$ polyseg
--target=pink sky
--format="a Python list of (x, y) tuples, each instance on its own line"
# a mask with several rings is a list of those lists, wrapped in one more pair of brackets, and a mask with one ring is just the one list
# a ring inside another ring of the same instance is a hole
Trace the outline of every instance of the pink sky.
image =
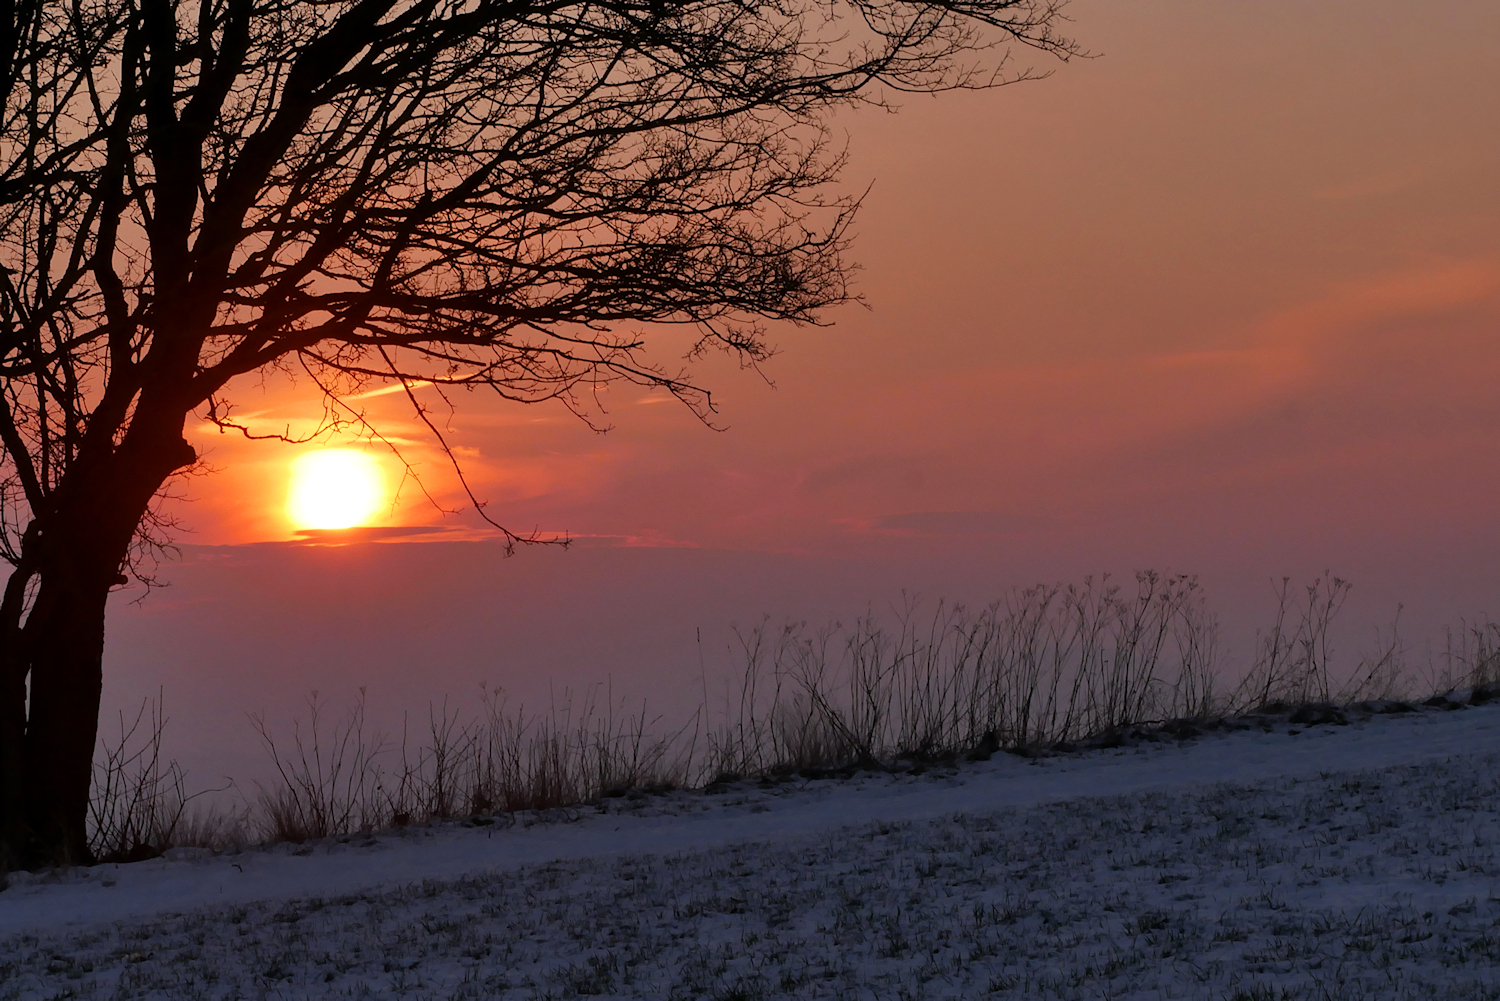
[[(722, 601), (610, 602), (641, 587), (640, 564), (540, 549), (506, 562), (496, 589), (595, 573), (589, 614), (658, 617), (631, 658), (682, 658), (681, 636), (765, 611), (815, 616), (888, 596), (903, 585), (983, 599), (1011, 584), (1151, 566), (1202, 573), (1227, 601), (1265, 591), (1268, 578), (1332, 569), (1354, 579), (1383, 617), (1402, 599), (1432, 622), (1500, 607), (1495, 508), (1500, 484), (1500, 9), (1490, 0), (1266, 0), (1250, 3), (1077, 0), (1069, 7), (1078, 39), (1101, 57), (1060, 66), (1050, 79), (992, 93), (908, 99), (900, 115), (850, 114), (848, 188), (873, 187), (858, 225), (859, 286), (869, 304), (828, 315), (832, 328), (775, 331), (782, 353), (765, 368), (777, 388), (723, 360), (700, 367), (728, 431), (710, 432), (674, 403), (620, 389), (600, 400), (614, 429), (601, 437), (559, 407), (522, 408), (460, 394), (451, 437), (489, 513), (512, 528), (565, 531), (597, 545), (697, 547), (756, 578)], [(283, 508), (294, 447), (239, 441), (202, 428), (194, 442), (220, 472), (182, 485), (191, 502), (174, 505), (195, 546), (234, 546), (292, 538)], [(177, 592), (113, 614), (120, 693), (152, 687), (172, 644), (150, 638), (210, 622), (190, 617), (217, 602), (286, 610), (254, 586), (242, 592), (193, 561), (251, 559), (190, 549)], [(464, 506), (439, 456), (395, 393), (363, 401), (445, 508)], [(320, 408), (306, 385), (241, 386), (239, 409), (260, 428), (307, 427)], [(472, 511), (446, 515), (408, 488), (383, 523), (445, 528), (399, 547), (478, 537)], [(389, 608), (388, 625), (436, 593), (419, 579), (382, 579), (374, 597), (357, 588), (337, 600)], [(708, 554), (677, 564), (665, 553), (650, 572), (653, 593), (680, 596), (714, 574)], [(414, 556), (456, 579), (487, 575), (494, 548), (470, 543)], [(518, 621), (509, 633), (544, 674), (573, 654)], [(353, 557), (253, 548), (303, 568)], [(453, 640), (447, 663), (481, 664), (478, 641)], [(340, 679), (390, 670), (367, 650)], [(798, 585), (811, 561), (823, 569), (818, 592)], [(335, 609), (327, 628), (371, 630)], [(801, 607), (748, 607), (794, 593)], [(444, 636), (467, 636), (461, 616), (444, 625)], [(665, 359), (678, 350), (671, 335), (657, 335)]]
[[(1052, 79), (996, 92), (909, 99), (900, 115), (848, 115), (851, 189), (873, 182), (855, 251), (868, 304), (831, 314), (832, 329), (776, 331), (782, 354), (766, 368), (777, 389), (727, 363), (702, 365), (701, 379), (719, 395), (726, 434), (709, 433), (673, 402), (618, 389), (601, 400), (615, 431), (599, 437), (559, 407), (520, 407), (460, 394), (451, 426), (465, 464), (494, 516), (513, 526), (714, 547), (860, 552), (885, 525), (940, 525), (920, 512), (985, 512), (950, 524), (1040, 533), (1107, 527), (1111, 533), (1152, 532), (1186, 512), (1225, 531), (1242, 531), (1264, 518), (1318, 528), (1355, 522), (1384, 535), (1394, 518), (1487, 521), (1485, 450), (1498, 430), (1494, 373), (1500, 362), (1500, 130), (1499, 11), (1489, 3), (1077, 3), (1070, 8), (1078, 37), (1101, 57), (1060, 66)], [(197, 543), (228, 544), (290, 537), (282, 509), (292, 448), (232, 441), (206, 427), (197, 439), (220, 474), (185, 485), (194, 502), (179, 509)], [(400, 393), (362, 400), (449, 509), (465, 505)], [(319, 412), (308, 386), (245, 384), (236, 399), (259, 428), (305, 427)], [(473, 517), (446, 517), (409, 489), (386, 523), (474, 527)], [(661, 357), (675, 357), (674, 338), (660, 334)]]

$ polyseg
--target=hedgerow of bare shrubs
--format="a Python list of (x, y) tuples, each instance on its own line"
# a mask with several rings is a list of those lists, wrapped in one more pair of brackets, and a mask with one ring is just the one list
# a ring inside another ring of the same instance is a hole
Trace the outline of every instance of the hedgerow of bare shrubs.
[[(1142, 572), (1130, 588), (1106, 577), (1019, 589), (985, 608), (908, 600), (890, 619), (870, 614), (824, 628), (763, 622), (735, 633), (739, 670), (720, 696), (711, 696), (705, 679), (703, 705), (685, 727), (661, 733), (658, 720), (615, 701), (608, 686), (595, 686), (535, 714), (508, 703), (503, 691), (482, 688), (477, 712), (430, 705), (425, 727), (404, 720), (399, 738), (375, 732), (366, 723), (364, 689), (344, 713), (331, 715), (315, 691), (306, 718), (279, 737), (264, 715), (250, 717), (273, 766), (274, 777), (240, 813), (187, 815), (182, 770), (159, 761), (162, 717), (153, 705), (145, 742), (129, 752), (146, 710), (104, 752), (94, 785), (93, 842), (96, 857), (120, 860), (158, 855), (166, 846), (240, 839), (299, 842), (426, 821), (576, 805), (636, 790), (707, 786), (740, 778), (986, 756), (1003, 749), (1063, 748), (1151, 724), (1173, 733), (1197, 733), (1186, 721), (1323, 707), (1372, 700), (1405, 699), (1414, 683), (1396, 624), (1378, 635), (1375, 649), (1342, 680), (1335, 673), (1330, 630), (1350, 591), (1349, 583), (1328, 574), (1297, 590), (1282, 580), (1273, 625), (1257, 635), (1251, 664), (1236, 687), (1220, 689), (1219, 628), (1195, 577)], [(1450, 632), (1441, 664), (1428, 665), (1428, 690), (1464, 689), (1466, 702), (1500, 698), (1500, 624), (1486, 622)]]

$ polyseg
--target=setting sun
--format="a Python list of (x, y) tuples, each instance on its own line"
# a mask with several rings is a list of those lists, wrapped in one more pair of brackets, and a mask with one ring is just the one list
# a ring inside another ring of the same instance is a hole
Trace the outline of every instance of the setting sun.
[(304, 454), (293, 462), (291, 486), (287, 509), (291, 520), (301, 529), (339, 529), (362, 525), (374, 515), (384, 500), (384, 488), (379, 464), (366, 453), (348, 449), (327, 449)]

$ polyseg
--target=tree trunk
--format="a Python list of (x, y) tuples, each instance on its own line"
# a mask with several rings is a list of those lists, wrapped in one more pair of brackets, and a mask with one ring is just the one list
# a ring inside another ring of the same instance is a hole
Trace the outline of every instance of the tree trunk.
[(120, 582), (135, 532), (153, 497), (172, 473), (197, 459), (181, 437), (181, 416), (169, 432), (151, 437), (133, 432), (101, 463), (78, 463), (54, 494), (58, 504), (28, 529), (28, 550), (7, 585), (0, 611), (0, 822), (0, 866), (40, 867), (92, 862), (87, 840), (87, 817), (101, 693), (106, 604), (109, 591)]
[(87, 813), (101, 692), (105, 606), (109, 589), (118, 577), (122, 554), (71, 554), (42, 567), (36, 600), (24, 630), (31, 671), (28, 720), (23, 751), (23, 804), (31, 841), (25, 861), (30, 865), (91, 863), (87, 840)]
[(0, 607), (0, 874), (22, 864), (21, 848), (29, 841), (24, 821), (23, 754), (26, 725), (26, 687), (27, 667), (20, 649), (20, 622), (26, 590), (31, 574), (23, 557), (22, 566), (17, 567), (8, 581)]

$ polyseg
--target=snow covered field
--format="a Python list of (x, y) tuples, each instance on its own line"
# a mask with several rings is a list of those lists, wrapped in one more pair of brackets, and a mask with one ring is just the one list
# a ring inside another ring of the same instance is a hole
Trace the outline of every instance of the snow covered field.
[(559, 815), (417, 830), (324, 844), (96, 868), (51, 876), (18, 875), (0, 895), (0, 998), (504, 997), (743, 998), (1500, 998), (1500, 707), (1479, 707), (1305, 728), (1286, 725), (1028, 761), (1006, 755), (955, 769), (765, 786), (745, 782), (716, 793), (615, 800)]

